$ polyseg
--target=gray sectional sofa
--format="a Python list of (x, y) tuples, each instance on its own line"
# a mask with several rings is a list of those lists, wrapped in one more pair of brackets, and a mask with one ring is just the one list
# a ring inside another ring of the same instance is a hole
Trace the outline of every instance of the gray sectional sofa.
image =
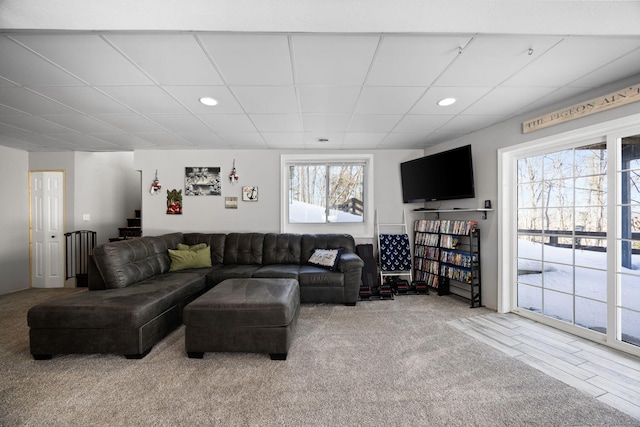
[[(338, 303), (355, 306), (358, 297), (363, 261), (355, 254), (355, 242), (352, 236), (344, 234), (228, 233), (173, 233), (160, 236), (151, 236), (100, 245), (95, 248), (89, 270), (88, 291), (51, 300), (32, 307), (27, 315), (30, 329), (30, 351), (35, 359), (49, 359), (55, 354), (86, 353), (106, 353), (123, 354), (128, 358), (140, 358), (145, 356), (155, 344), (182, 323), (182, 311), (186, 305), (222, 281), (231, 278), (275, 278), (296, 279), (299, 284), (301, 303)], [(172, 271), (172, 257), (180, 245), (192, 246), (204, 243), (210, 251), (210, 266)], [(316, 249), (334, 249), (341, 248), (341, 256), (334, 270), (307, 264), (309, 259)]]

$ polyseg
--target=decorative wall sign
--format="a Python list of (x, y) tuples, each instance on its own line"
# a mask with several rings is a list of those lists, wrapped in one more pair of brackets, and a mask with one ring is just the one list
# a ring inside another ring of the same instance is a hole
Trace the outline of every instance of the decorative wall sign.
[(209, 196), (213, 195), (217, 196), (221, 196), (221, 184), (220, 167), (185, 167), (185, 195), (190, 196)]
[(182, 214), (182, 190), (173, 189), (172, 191), (167, 190), (167, 209), (166, 214), (171, 215), (178, 215)]
[(256, 186), (244, 186), (246, 187), (242, 187), (242, 200), (245, 201), (258, 201), (258, 187)]
[(522, 132), (527, 133), (535, 131), (558, 124), (624, 105), (635, 102), (640, 101), (640, 84), (622, 89), (618, 91), (555, 111), (526, 121), (522, 123)]
[(236, 197), (225, 197), (225, 208), (228, 209), (237, 209), (238, 203), (238, 198)]

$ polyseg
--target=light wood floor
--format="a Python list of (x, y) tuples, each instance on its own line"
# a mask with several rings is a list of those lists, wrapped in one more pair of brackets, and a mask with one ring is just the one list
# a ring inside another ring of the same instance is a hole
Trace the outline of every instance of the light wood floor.
[(586, 393), (611, 406), (635, 418), (640, 420), (640, 359), (550, 327), (513, 314), (501, 314), (494, 313), (450, 321), (448, 324), (478, 340), (495, 348), (565, 383)]

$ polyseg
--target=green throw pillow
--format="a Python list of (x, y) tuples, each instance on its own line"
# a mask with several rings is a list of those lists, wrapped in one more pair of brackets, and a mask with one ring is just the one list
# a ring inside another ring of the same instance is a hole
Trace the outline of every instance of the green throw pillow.
[(191, 249), (187, 250), (168, 250), (171, 261), (170, 271), (175, 271), (194, 268), (199, 268), (212, 267), (210, 249), (206, 244), (204, 247), (196, 250)]
[(194, 251), (202, 249), (207, 247), (207, 243), (200, 243), (193, 245), (190, 246), (185, 244), (180, 243), (176, 246), (178, 250), (190, 250)]

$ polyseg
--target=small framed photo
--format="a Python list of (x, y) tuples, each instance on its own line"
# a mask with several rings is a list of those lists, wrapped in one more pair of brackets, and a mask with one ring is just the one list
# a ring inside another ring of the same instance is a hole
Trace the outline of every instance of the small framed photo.
[(237, 209), (238, 205), (238, 198), (236, 197), (225, 197), (225, 208), (228, 209)]
[(243, 187), (242, 188), (242, 200), (245, 201), (258, 201), (258, 187), (256, 186), (245, 186)]

